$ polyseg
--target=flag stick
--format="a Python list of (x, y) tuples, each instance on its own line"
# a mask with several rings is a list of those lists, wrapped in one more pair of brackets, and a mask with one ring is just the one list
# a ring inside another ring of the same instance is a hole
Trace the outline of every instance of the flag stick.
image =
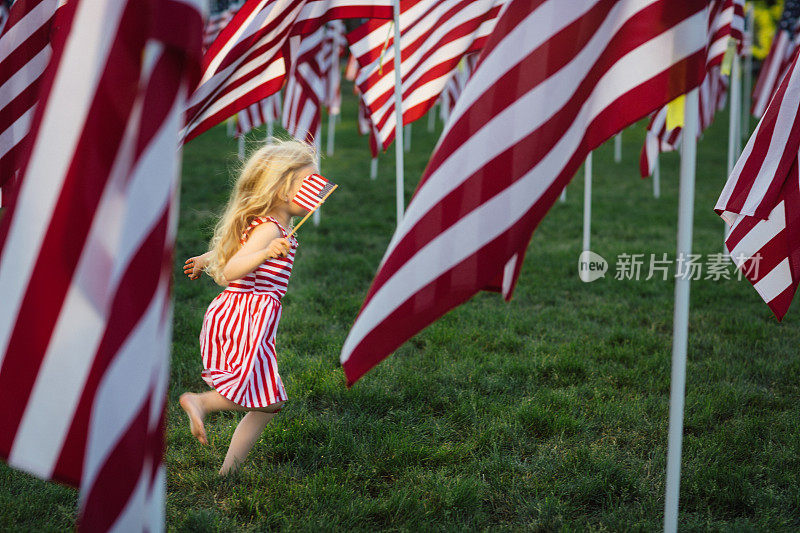
[(378, 164), (378, 158), (376, 157), (371, 159), (370, 170), (370, 177), (373, 181), (377, 178)]
[(411, 148), (411, 139), (412, 127), (412, 123), (411, 123), (405, 127), (404, 150), (405, 152), (409, 152)]
[(752, 96), (752, 75), (753, 67), (752, 48), (754, 29), (754, 9), (751, 7), (747, 14), (743, 51), (745, 59), (745, 63), (744, 68), (742, 118), (740, 124), (740, 138), (749, 138), (750, 133), (749, 129), (750, 121), (750, 114), (749, 109)]
[[(690, 293), (690, 279), (686, 275), (675, 278), (675, 300), (673, 328), (672, 363), (669, 422), (664, 524), (664, 533), (675, 533), (677, 529), (684, 405), (687, 354)], [(696, 146), (698, 123), (698, 90), (694, 89), (685, 96), (685, 122), (682, 137), (677, 245), (678, 257), (688, 258), (692, 249), (692, 236), (695, 178)]]
[(308, 212), (301, 220), (290, 232), (286, 238), (290, 238), (306, 221), (312, 214), (317, 212), (326, 199), (335, 191), (338, 186), (334, 184), (333, 186), (317, 205), (314, 209)]
[(274, 131), (273, 120), (267, 120), (266, 142), (269, 144), (273, 135)]
[(238, 138), (238, 156), (240, 160), (240, 161), (244, 161), (245, 155), (245, 135), (243, 132)]
[(659, 154), (656, 154), (656, 156), (652, 178), (653, 182), (653, 195), (656, 199), (660, 198), (660, 161)]
[[(728, 138), (727, 169), (726, 179), (730, 176), (732, 172), (739, 154), (741, 141), (739, 123), (741, 117), (740, 112), (742, 106), (741, 97), (741, 90), (740, 59), (738, 54), (734, 54), (732, 59), (730, 79), (729, 126)], [(729, 232), (729, 225), (723, 221), (724, 234), (723, 241), (723, 252), (725, 252), (724, 240), (727, 239)]]
[(227, 134), (228, 137), (233, 137), (235, 133), (234, 120), (232, 117), (228, 118), (226, 122)]
[(435, 116), (436, 104), (434, 104), (429, 111), (428, 115), (427, 132), (435, 132), (435, 122), (436, 118)]
[(403, 128), (402, 96), (401, 87), (402, 80), (401, 73), (401, 52), (400, 9), (400, 0), (393, 0), (394, 22), (394, 41), (395, 103), (396, 122), (395, 139), (396, 169), (396, 205), (397, 225), (399, 226), (402, 220), (404, 212), (404, 178), (403, 149), (401, 145), (404, 139)]
[(614, 138), (614, 159), (616, 163), (621, 162), (622, 152), (621, 153), (622, 147), (622, 132), (620, 131)]
[(585, 175), (584, 204), (583, 233), (583, 251), (588, 251), (590, 248), (591, 212), (592, 177), (592, 153), (590, 152), (587, 157), (584, 165)]
[(560, 202), (565, 204), (567, 196), (566, 195), (566, 186), (565, 186), (561, 193), (560, 198)]

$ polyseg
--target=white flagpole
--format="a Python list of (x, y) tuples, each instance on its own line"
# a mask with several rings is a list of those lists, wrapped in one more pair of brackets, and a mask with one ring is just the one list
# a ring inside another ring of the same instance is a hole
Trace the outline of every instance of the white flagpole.
[(238, 156), (240, 160), (240, 161), (244, 161), (245, 157), (245, 135), (247, 134), (242, 133), (238, 138)]
[(376, 157), (371, 159), (370, 170), (370, 177), (373, 181), (377, 178), (378, 164), (378, 158)]
[(435, 116), (436, 108), (436, 104), (434, 104), (429, 111), (428, 115), (427, 132), (435, 132), (435, 122), (436, 118)]
[(401, 46), (400, 15), (400, 0), (393, 0), (394, 16), (394, 43), (395, 99), (396, 122), (395, 139), (396, 169), (396, 205), (397, 225), (399, 226), (402, 220), (404, 212), (404, 170), (403, 155), (404, 149), (402, 145), (404, 141), (403, 128), (402, 96), (401, 85), (402, 81), (401, 72), (401, 55), (400, 50)]
[(590, 251), (591, 210), (592, 178), (592, 153), (590, 152), (587, 157), (584, 164), (585, 176), (584, 203), (583, 236), (583, 251)]
[[(739, 56), (734, 52), (732, 59), (730, 79), (729, 126), (726, 180), (731, 174), (738, 157), (741, 143), (739, 120), (741, 117), (740, 111), (742, 106), (741, 89), (740, 60)], [(725, 251), (724, 240), (729, 236), (729, 228), (728, 224), (723, 222), (724, 231), (723, 246), (723, 251)]]
[(622, 152), (622, 132), (620, 131), (614, 138), (614, 159), (616, 163), (621, 162)]
[[(688, 328), (690, 293), (690, 280), (688, 276), (675, 277), (675, 301), (673, 327), (672, 363), (669, 420), (664, 526), (665, 533), (675, 533), (677, 529), (679, 496), (684, 405), (688, 336)], [(679, 258), (688, 258), (692, 248), (692, 238), (695, 182), (696, 144), (698, 125), (698, 90), (694, 89), (685, 96), (685, 123), (683, 127), (680, 172), (679, 206), (677, 240), (677, 253)]]
[(227, 131), (227, 136), (229, 137), (233, 137), (235, 133), (235, 129), (234, 120), (232, 117), (227, 119), (226, 123)]
[(654, 167), (652, 179), (653, 181), (653, 195), (655, 199), (660, 198), (660, 161), (659, 154), (656, 154), (655, 164)]
[(561, 203), (565, 203), (566, 201), (566, 186), (565, 186), (561, 193), (560, 197), (560, 201)]
[(409, 152), (411, 148), (412, 123), (405, 127), (404, 149), (405, 152)]
[(332, 156), (334, 153), (334, 141), (335, 131), (336, 115), (329, 113), (328, 115), (327, 138), (327, 143), (326, 152), (327, 156)]
[[(318, 169), (320, 166), (320, 159), (321, 141), (318, 134), (314, 140), (315, 148), (316, 146), (317, 158), (316, 165)], [(313, 223), (316, 227), (320, 224), (321, 220), (321, 204), (314, 212), (312, 218)]]
[(273, 125), (273, 120), (267, 120), (266, 140), (268, 144), (269, 143), (270, 143), (274, 132)]
[(751, 6), (746, 18), (746, 25), (743, 50), (745, 61), (744, 68), (742, 118), (740, 124), (740, 138), (749, 138), (750, 133), (749, 129), (750, 121), (750, 106), (752, 86), (752, 72), (753, 68), (752, 47), (754, 31), (754, 10)]

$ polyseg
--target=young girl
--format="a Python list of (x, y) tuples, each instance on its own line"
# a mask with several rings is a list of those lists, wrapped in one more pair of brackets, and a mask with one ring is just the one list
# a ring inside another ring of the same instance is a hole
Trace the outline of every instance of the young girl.
[(275, 344), (276, 329), (281, 315), (281, 298), (285, 293), (298, 243), (295, 237), (288, 238), (292, 217), (305, 214), (306, 210), (292, 201), (306, 175), (317, 173), (315, 151), (310, 145), (296, 141), (281, 141), (261, 148), (250, 157), (236, 183), (224, 214), (217, 225), (207, 253), (187, 260), (183, 271), (192, 279), (197, 279), (203, 269), (226, 289), (211, 302), (205, 314), (199, 341), (204, 367), (202, 377), (214, 390), (202, 393), (183, 393), (179, 403), (188, 415), (191, 433), (203, 444), (207, 443), (203, 420), (208, 413), (223, 410), (247, 411), (235, 430), (220, 473), (225, 474), (238, 468), (272, 417), (280, 410), (287, 398), (277, 366)]

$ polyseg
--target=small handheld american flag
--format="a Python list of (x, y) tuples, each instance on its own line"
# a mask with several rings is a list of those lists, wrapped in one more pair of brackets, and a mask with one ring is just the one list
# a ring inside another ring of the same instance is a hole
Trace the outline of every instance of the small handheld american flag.
[(311, 174), (303, 179), (300, 189), (294, 197), (292, 201), (296, 204), (311, 212), (315, 210), (338, 186), (317, 174)]

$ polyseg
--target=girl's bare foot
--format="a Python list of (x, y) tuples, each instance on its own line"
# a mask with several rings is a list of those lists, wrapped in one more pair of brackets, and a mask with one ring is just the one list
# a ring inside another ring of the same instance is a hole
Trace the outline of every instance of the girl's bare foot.
[(203, 421), (205, 413), (198, 402), (195, 394), (186, 392), (180, 396), (179, 403), (188, 416), (190, 424), (190, 432), (203, 444), (208, 444)]

